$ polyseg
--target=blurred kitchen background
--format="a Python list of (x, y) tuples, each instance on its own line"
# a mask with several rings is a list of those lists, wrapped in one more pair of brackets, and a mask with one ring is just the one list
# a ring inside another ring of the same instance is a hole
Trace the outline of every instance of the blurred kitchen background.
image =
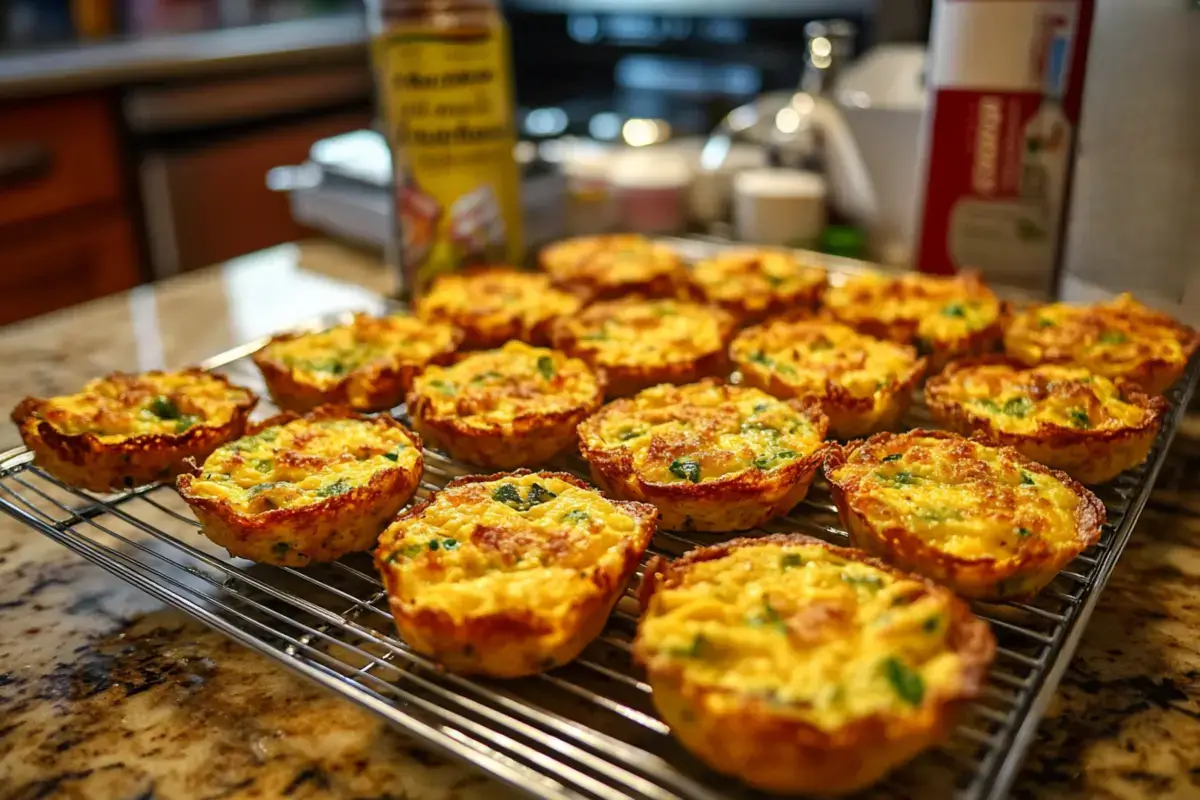
[[(362, 0), (0, 0), (0, 325), (288, 241), (328, 235), (380, 253), (392, 230), (388, 203), (391, 166), (383, 140), (374, 132), (373, 86)], [(501, 4), (511, 29), (527, 238), (533, 244), (563, 235), (621, 229), (789, 244), (907, 266), (920, 259), (920, 206), (930, 182), (925, 144), (931, 92), (931, 71), (930, 37), (961, 43), (974, 32), (934, 19), (935, 0), (507, 0)], [(1038, 256), (1003, 258), (989, 277), (1044, 295), (1062, 290), (1078, 296), (1125, 287), (1190, 317), (1200, 303), (1200, 68), (1200, 15), (1193, 0), (1076, 0), (1041, 3), (1074, 26), (1065, 46), (1061, 27), (1048, 26), (1032, 68), (1044, 116), (1071, 109), (1070, 85), (1080, 92), (1070, 137), (1039, 133), (1022, 164), (1022, 195), (1032, 183), (1041, 195), (960, 221), (968, 245), (944, 244), (953, 253), (985, 252), (1000, 226), (1015, 227), (1024, 243), (1049, 235)], [(1073, 192), (1038, 177), (1056, 143)], [(1091, 34), (1086, 60), (1068, 57)]]

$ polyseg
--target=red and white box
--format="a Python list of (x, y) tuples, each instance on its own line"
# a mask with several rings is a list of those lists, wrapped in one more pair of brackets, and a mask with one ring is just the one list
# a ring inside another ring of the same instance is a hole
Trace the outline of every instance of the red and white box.
[(1053, 285), (1062, 243), (1075, 136), (1078, 126), (1094, 0), (938, 0), (934, 9), (929, 85), (932, 101), (924, 132), (924, 199), (918, 232), (918, 268), (929, 273), (950, 274), (964, 268), (980, 269), (989, 279), (1048, 293)]

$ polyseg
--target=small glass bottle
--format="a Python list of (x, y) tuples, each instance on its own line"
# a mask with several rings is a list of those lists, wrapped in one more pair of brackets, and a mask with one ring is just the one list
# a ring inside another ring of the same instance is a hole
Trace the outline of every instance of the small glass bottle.
[(393, 156), (396, 241), (392, 256), (400, 266), (400, 295), (410, 299), (418, 296), (432, 277), (475, 263), (519, 262), (523, 255), (519, 170), (514, 156), (515, 134), (508, 30), (494, 0), (366, 0), (381, 117)]

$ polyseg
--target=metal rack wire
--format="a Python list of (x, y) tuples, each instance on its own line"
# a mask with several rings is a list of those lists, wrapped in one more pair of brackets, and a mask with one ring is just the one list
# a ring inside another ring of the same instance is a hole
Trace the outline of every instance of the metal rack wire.
[[(264, 566), (230, 556), (204, 539), (187, 507), (170, 487), (157, 485), (105, 497), (65, 486), (33, 465), (31, 454), (22, 448), (0, 455), (0, 509), (132, 584), (379, 715), (407, 733), (531, 795), (548, 798), (695, 798), (752, 798), (758, 795), (708, 770), (676, 745), (648, 702), (650, 689), (628, 657), (638, 611), (632, 592), (621, 600), (603, 634), (573, 663), (533, 678), (504, 682), (469, 679), (446, 674), (394, 635), (382, 585), (365, 555), (302, 570)], [(920, 757), (871, 792), (877, 796), (996, 798), (1005, 796), (1096, 602), (1142, 511), (1200, 373), (1196, 363), (1169, 395), (1173, 407), (1147, 462), (1097, 490), (1109, 511), (1101, 542), (1079, 556), (1043, 593), (1028, 603), (976, 604), (976, 611), (992, 624), (999, 643), (997, 659), (981, 698), (966, 712), (949, 744)], [(806, 532), (839, 544), (846, 541), (827, 493), (818, 484), (799, 508), (767, 529)], [(261, 342), (234, 349), (205, 363), (243, 385), (262, 387), (247, 357)], [(428, 450), (420, 498), (471, 469)], [(650, 552), (672, 556), (719, 538), (708, 534), (659, 532)], [(930, 423), (919, 404), (907, 422), (914, 426)], [(560, 465), (581, 476), (587, 471), (576, 456)]]

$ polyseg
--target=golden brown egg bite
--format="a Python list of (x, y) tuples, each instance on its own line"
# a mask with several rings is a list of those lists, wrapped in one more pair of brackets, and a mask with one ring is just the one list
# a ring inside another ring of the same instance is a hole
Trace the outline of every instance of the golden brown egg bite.
[(359, 411), (380, 411), (389, 409), (401, 403), (415, 375), (428, 365), (450, 363), (462, 338), (462, 332), (450, 324), (430, 322), (406, 315), (378, 317), (356, 313), (352, 322), (318, 332), (280, 334), (251, 357), (262, 374), (272, 399), (282, 409), (303, 412), (324, 404), (343, 405)]
[(1005, 316), (1005, 307), (975, 272), (965, 272), (951, 277), (912, 273), (893, 275), (866, 273), (849, 277), (843, 284), (829, 288), (824, 299), (825, 311), (835, 319), (874, 337), (914, 346), (929, 358), (931, 372), (939, 371), (949, 360), (969, 355), (980, 355), (996, 349), (1001, 340)]
[(287, 412), (254, 427), (249, 435), (217, 448), (199, 467), (178, 477), (177, 488), (203, 527), (204, 535), (234, 555), (270, 565), (297, 566), (333, 561), (345, 554), (372, 549), (382, 529), (415, 492), (423, 471), (422, 440), (389, 415), (361, 416), (343, 407), (324, 406), (302, 416)]
[(464, 332), (461, 348), (473, 350), (498, 348), (509, 340), (519, 340), (538, 345), (548, 345), (550, 328), (556, 319), (576, 313), (583, 304), (577, 296), (553, 288), (548, 275), (523, 271), (511, 267), (492, 266), (474, 268), (439, 276), (415, 305), (415, 314), (429, 323), (450, 323)]
[(1116, 383), (1081, 367), (1048, 364), (1032, 368), (1000, 356), (987, 359), (953, 363), (940, 375), (930, 380), (925, 387), (926, 403), (937, 423), (964, 435), (979, 433), (995, 443), (1013, 447), (1035, 461), (1064, 471), (1083, 483), (1102, 483), (1143, 462), (1156, 437), (1168, 405), (1164, 399), (1147, 395), (1137, 385), (1120, 379)]
[(687, 274), (681, 257), (674, 250), (639, 234), (604, 234), (572, 238), (546, 246), (540, 251), (539, 264), (556, 286), (588, 301), (610, 299), (632, 294), (653, 298), (677, 297), (687, 284)]
[(855, 545), (896, 565), (930, 577), (966, 597), (989, 600), (1029, 598), (1037, 594), (1075, 557), (1099, 540), (1106, 510), (1098, 498), (1070, 477), (1029, 460), (1010, 447), (998, 447), (943, 431), (914, 430), (903, 434), (882, 433), (828, 452), (824, 470), (841, 520)]
[(757, 389), (725, 385), (712, 379), (685, 386), (659, 385), (630, 398), (612, 402), (579, 426), (580, 452), (589, 463), (594, 480), (605, 491), (620, 498), (653, 503), (661, 511), (663, 528), (679, 530), (729, 531), (750, 529), (792, 509), (805, 496), (822, 458), (827, 421), (818, 404), (779, 400)]
[(582, 360), (567, 357), (563, 353), (514, 341), (497, 350), (483, 351), (469, 356), (451, 367), (430, 367), (415, 380), (407, 401), (414, 428), (431, 444), (468, 463), (502, 469), (543, 463), (575, 443), (575, 426), (603, 404), (603, 383)]
[(734, 320), (729, 314), (715, 307), (674, 300), (649, 300), (634, 298), (593, 304), (574, 317), (560, 319), (553, 328), (552, 338), (555, 348), (585, 361), (605, 378), (607, 397), (627, 396), (660, 383), (688, 383), (704, 377), (722, 375), (728, 367), (726, 349), (734, 329)]
[(115, 373), (87, 383), (80, 393), (50, 398), (25, 398), (10, 414), (26, 446), (33, 452), (37, 465), (66, 484), (97, 492), (114, 491), (169, 479), (186, 469), (185, 459), (205, 457), (218, 446), (241, 435), (258, 398), (250, 390), (231, 384), (224, 376), (195, 368), (175, 372)]
[(698, 548), (669, 564), (657, 557), (648, 565), (641, 589), (643, 612), (634, 646), (634, 656), (646, 669), (655, 707), (685, 747), (716, 770), (763, 790), (782, 793), (843, 794), (865, 788), (924, 750), (948, 738), (961, 705), (979, 693), (996, 648), (989, 627), (948, 590), (928, 580), (901, 572), (854, 549), (834, 547), (807, 536), (793, 534), (737, 539), (712, 547)]
[(831, 433), (840, 438), (852, 438), (893, 426), (909, 406), (913, 389), (923, 376), (926, 363), (912, 347), (874, 338), (841, 324), (824, 320), (776, 320), (742, 331), (731, 344), (731, 357), (747, 384), (783, 398), (814, 398), (820, 402), (830, 421)]
[(1166, 315), (1147, 308), (1128, 294), (1123, 294), (1110, 301), (1089, 306), (1077, 306), (1064, 303), (1031, 306), (1014, 317), (1004, 337), (1005, 352), (1011, 357), (1025, 364), (1060, 363), (1073, 364), (1110, 379), (1124, 379), (1137, 384), (1150, 394), (1161, 394), (1179, 379), (1200, 342), (1196, 331)]
[(746, 248), (724, 252), (694, 264), (689, 272), (693, 294), (703, 301), (722, 307), (745, 325), (757, 323), (772, 315), (814, 313), (827, 286), (827, 274), (821, 267), (808, 263), (798, 254), (791, 251), (760, 248)]
[(600, 633), (611, 610), (624, 591), (656, 529), (657, 511), (649, 505), (608, 500), (587, 484), (565, 473), (519, 471), (513, 473), (459, 478), (397, 518), (381, 537), (374, 557), (387, 589), (389, 604), (402, 638), (418, 652), (436, 659), (451, 672), (509, 678), (537, 673), (569, 662)]

